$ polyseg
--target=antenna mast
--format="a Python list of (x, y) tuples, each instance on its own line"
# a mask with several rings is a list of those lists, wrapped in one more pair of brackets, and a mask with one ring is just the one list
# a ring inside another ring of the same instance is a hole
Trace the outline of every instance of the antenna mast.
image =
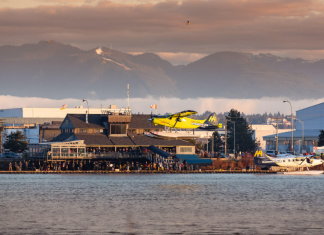
[(127, 91), (128, 89), (127, 93), (128, 97), (127, 100), (128, 106), (127, 104), (128, 114), (129, 112), (129, 107), (130, 109), (129, 102), (129, 84), (127, 84)]

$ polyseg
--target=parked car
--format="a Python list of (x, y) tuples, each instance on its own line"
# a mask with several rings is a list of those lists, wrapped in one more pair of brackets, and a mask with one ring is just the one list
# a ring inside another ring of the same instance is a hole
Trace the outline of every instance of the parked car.
[(267, 150), (266, 153), (267, 155), (272, 156), (276, 156), (277, 154), (276, 150)]
[(3, 153), (3, 156), (1, 157), (6, 158), (22, 158), (22, 157), (15, 153), (11, 152), (7, 152)]

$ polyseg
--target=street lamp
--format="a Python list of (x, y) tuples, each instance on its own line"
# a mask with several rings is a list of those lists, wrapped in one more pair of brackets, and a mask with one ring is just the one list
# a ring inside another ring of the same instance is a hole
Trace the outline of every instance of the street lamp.
[(300, 120), (296, 118), (296, 120), (300, 122), (302, 125), (302, 150), (304, 150), (304, 146), (303, 148), (304, 144), (304, 121)]
[(288, 102), (290, 104), (291, 108), (291, 129), (292, 141), (291, 146), (292, 152), (294, 150), (293, 139), (293, 115), (292, 106), (289, 100), (285, 100), (287, 101), (283, 101), (284, 103)]
[(88, 123), (88, 119), (89, 109), (88, 101), (84, 98), (83, 97), (83, 102), (87, 102), (88, 111), (86, 115), (86, 123)]

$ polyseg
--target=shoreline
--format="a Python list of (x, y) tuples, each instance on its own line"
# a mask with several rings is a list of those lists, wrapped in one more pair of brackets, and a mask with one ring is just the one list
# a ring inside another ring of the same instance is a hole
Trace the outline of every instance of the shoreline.
[(275, 174), (278, 172), (274, 171), (258, 170), (254, 171), (226, 170), (214, 170), (192, 171), (155, 171), (143, 170), (141, 171), (123, 171), (119, 172), (113, 171), (0, 171), (0, 174)]

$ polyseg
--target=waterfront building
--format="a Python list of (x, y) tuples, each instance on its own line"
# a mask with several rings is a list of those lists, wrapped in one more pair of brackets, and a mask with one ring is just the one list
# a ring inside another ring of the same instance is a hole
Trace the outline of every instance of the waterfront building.
[[(296, 117), (295, 122), (296, 126), (296, 130), (293, 131), (294, 149), (297, 152), (301, 152), (305, 151), (309, 152), (313, 151), (313, 147), (318, 145), (317, 144), (320, 131), (324, 129), (324, 102), (319, 104), (315, 105), (296, 111)], [(286, 151), (290, 150), (291, 142), (291, 131), (286, 132), (278, 134), (278, 151)], [(266, 142), (266, 150), (274, 150), (276, 147), (276, 134), (273, 134), (262, 137)]]
[[(176, 148), (180, 151), (188, 150), (190, 153), (194, 152), (194, 144), (183, 140), (154, 138), (149, 137), (143, 134), (144, 132), (157, 131), (162, 131), (163, 127), (154, 125), (148, 121), (151, 115), (144, 115), (125, 113), (110, 113), (104, 114), (67, 114), (60, 127), (61, 134), (52, 140), (52, 142), (62, 142), (83, 140), (86, 145), (87, 152), (101, 153), (104, 152), (126, 152), (131, 150), (129, 149), (145, 149), (152, 145), (153, 145), (171, 152), (176, 152)], [(190, 152), (188, 148), (181, 148), (184, 147), (190, 147)]]
[[(63, 109), (59, 108), (22, 108), (4, 109), (0, 109), (0, 119), (2, 120), (4, 129), (2, 133), (2, 140), (4, 141), (9, 134), (18, 130), (25, 134), (29, 143), (39, 143), (48, 141), (58, 136), (61, 132), (59, 128), (62, 122), (68, 113), (81, 114), (85, 114), (88, 110), (82, 106), (78, 106), (74, 108), (67, 108)], [(112, 113), (121, 113), (130, 112), (132, 109), (119, 108), (115, 105), (110, 105), (110, 108), (89, 108), (89, 113), (92, 114), (99, 114), (111, 112)]]
[[(276, 134), (276, 127), (272, 124), (269, 125), (265, 124), (254, 124), (250, 126), (252, 126), (253, 134), (252, 138), (255, 140), (260, 142), (260, 146), (262, 149), (266, 149), (266, 140), (263, 139), (264, 136), (273, 135), (271, 134)], [(289, 131), (291, 129), (278, 129), (278, 133), (281, 133)]]

